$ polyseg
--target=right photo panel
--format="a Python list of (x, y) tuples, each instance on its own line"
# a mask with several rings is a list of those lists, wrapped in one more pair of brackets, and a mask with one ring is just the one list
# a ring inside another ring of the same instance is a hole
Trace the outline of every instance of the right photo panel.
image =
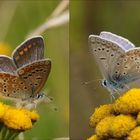
[(104, 140), (117, 139), (126, 140), (124, 139), (133, 140), (139, 140), (140, 138), (140, 72), (140, 48), (137, 46), (140, 46), (140, 17), (139, 15), (140, 1), (130, 1), (92, 0), (75, 0), (70, 2), (70, 74), (70, 138), (73, 140)]

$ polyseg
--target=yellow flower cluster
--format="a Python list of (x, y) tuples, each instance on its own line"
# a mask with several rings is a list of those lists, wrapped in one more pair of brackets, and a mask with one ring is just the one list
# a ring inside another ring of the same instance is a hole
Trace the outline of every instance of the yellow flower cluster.
[(95, 112), (91, 115), (90, 120), (90, 126), (95, 128), (95, 134), (86, 140), (97, 140), (108, 139), (112, 138), (112, 139), (131, 140), (140, 140), (140, 89), (131, 89), (118, 98), (114, 103), (106, 105), (103, 105), (96, 109), (95, 108)]
[(4, 124), (7, 127), (11, 129), (17, 130), (20, 131), (24, 131), (28, 129), (31, 129), (32, 127), (32, 123), (36, 121), (38, 121), (36, 120), (40, 117), (39, 116), (35, 111), (31, 111), (21, 108), (16, 108), (6, 105), (2, 103), (0, 103), (0, 122)]
[(94, 135), (89, 138), (86, 140), (100, 140), (100, 138), (96, 135)]
[(11, 48), (10, 47), (7, 43), (1, 42), (0, 43), (0, 54), (6, 55), (10, 56), (11, 52)]

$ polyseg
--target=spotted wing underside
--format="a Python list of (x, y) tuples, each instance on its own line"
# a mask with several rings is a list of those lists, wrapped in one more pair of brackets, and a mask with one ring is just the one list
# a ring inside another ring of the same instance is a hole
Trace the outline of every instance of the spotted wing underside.
[(5, 97), (3, 98), (7, 97), (13, 99), (18, 99), (23, 100), (28, 99), (31, 95), (32, 91), (31, 93), (31, 88), (27, 85), (26, 84), (24, 81), (25, 80), (23, 80), (19, 77), (18, 76), (7, 73), (0, 73), (0, 96)]
[(48, 59), (43, 59), (38, 61), (37, 61), (18, 69), (17, 72), (19, 76), (20, 77), (32, 88), (33, 92), (34, 96), (35, 95), (40, 92), (40, 91), (43, 87), (44, 86), (47, 79), (49, 75), (51, 68), (51, 61)]
[(132, 49), (126, 52), (126, 54), (121, 56), (118, 60), (118, 62), (114, 68), (114, 78), (115, 78), (125, 84), (125, 85), (128, 89), (132, 87), (134, 88), (135, 87), (140, 87), (140, 48), (136, 47), (138, 48)]
[(89, 38), (89, 44), (91, 53), (95, 55), (94, 56), (98, 64), (104, 78), (107, 79), (113, 74), (114, 73), (112, 73), (115, 66), (119, 57), (124, 54), (125, 54), (125, 51), (117, 44), (108, 40), (107, 40), (95, 35), (90, 35)]

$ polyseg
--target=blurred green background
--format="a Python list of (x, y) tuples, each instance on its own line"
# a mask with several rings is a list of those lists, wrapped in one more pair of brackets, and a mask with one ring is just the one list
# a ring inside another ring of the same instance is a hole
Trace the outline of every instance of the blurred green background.
[(98, 34), (102, 31), (108, 31), (124, 37), (128, 39), (133, 42), (136, 46), (140, 46), (140, 17), (139, 13), (140, 5), (140, 1), (134, 0), (114, 0), (116, 1), (108, 0), (75, 0), (70, 2), (70, 18), (71, 16), (70, 23), (70, 133), (71, 139), (76, 140), (84, 140), (89, 137), (94, 133), (93, 129), (89, 127), (89, 118), (92, 113), (97, 106), (110, 102), (110, 96), (108, 91), (102, 87), (100, 81), (93, 82), (87, 85), (81, 84), (87, 81), (96, 80), (102, 78), (101, 74), (95, 60), (91, 57), (88, 46), (88, 36), (91, 34)]
[[(39, 121), (34, 125), (33, 129), (25, 132), (25, 139), (41, 139), (50, 140), (54, 138), (63, 137), (68, 137), (69, 133), (69, 75), (69, 25), (65, 23), (65, 25), (47, 30), (43, 35), (45, 42), (45, 56), (52, 59), (52, 69), (49, 77), (45, 87), (44, 86), (44, 91), (49, 91), (49, 96), (51, 96), (55, 99), (53, 103), (57, 106), (58, 110), (57, 112), (52, 110), (49, 105), (43, 104), (43, 103), (38, 106), (37, 109), (40, 115)], [(52, 0), (54, 1), (49, 0), (45, 1), (46, 0), (28, 0), (30, 1), (22, 0), (9, 1), (1, 0), (0, 3), (0, 54), (5, 54), (10, 55), (15, 47), (24, 41), (26, 36), (33, 30), (37, 28), (39, 25), (43, 24), (56, 7), (59, 4), (60, 0)]]

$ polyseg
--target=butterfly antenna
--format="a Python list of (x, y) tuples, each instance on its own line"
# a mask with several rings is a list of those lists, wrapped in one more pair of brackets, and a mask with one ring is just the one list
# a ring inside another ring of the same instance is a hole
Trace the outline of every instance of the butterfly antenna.
[(124, 86), (129, 90), (131, 88), (129, 86), (125, 84)]
[(99, 80), (99, 82), (103, 79), (95, 79), (97, 80), (85, 81), (87, 82), (82, 82), (83, 85), (87, 85), (91, 83), (98, 82)]
[(43, 101), (44, 103), (49, 104), (49, 108), (54, 111), (58, 111), (58, 109), (54, 103), (52, 102), (53, 100), (53, 98), (49, 96), (45, 95), (45, 99)]
[(115, 95), (114, 97), (113, 93), (111, 93), (111, 96), (110, 99), (112, 103), (115, 99)]
[(34, 93), (35, 89), (34, 91), (34, 86), (32, 86), (32, 94), (34, 97)]

